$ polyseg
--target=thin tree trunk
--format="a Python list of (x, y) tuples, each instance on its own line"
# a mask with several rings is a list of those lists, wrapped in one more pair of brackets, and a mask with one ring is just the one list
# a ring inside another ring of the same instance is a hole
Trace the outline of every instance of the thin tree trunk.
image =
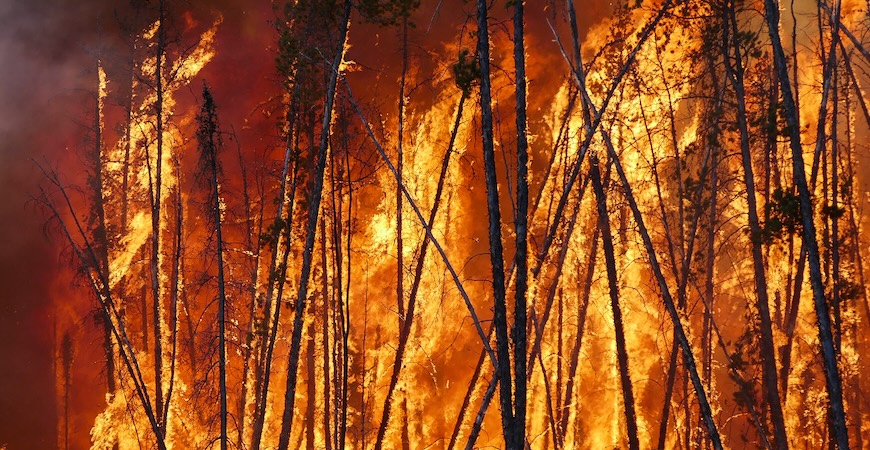
[[(376, 439), (375, 449), (382, 447), (389, 421), (394, 391), (398, 383), (404, 356), (407, 346), (415, 313), (419, 288), (422, 278), (428, 247), (431, 241), (428, 234), (424, 234), (419, 253), (414, 273), (414, 277), (409, 295), (407, 312), (404, 319), (400, 321), (399, 339), (390, 382), (386, 396), (381, 420)], [(427, 224), (433, 225), (439, 208), (449, 165), (451, 155), (460, 124), (465, 101), (467, 97), (464, 92), (460, 98), (448, 148), (443, 158), (434, 200)]]
[[(175, 191), (175, 206), (176, 220), (173, 241), (173, 257), (170, 302), (170, 316), (172, 320), (170, 331), (171, 346), (170, 363), (170, 374), (165, 404), (161, 413), (163, 423), (168, 422), (169, 409), (175, 384), (177, 360), (178, 334), (178, 313), (179, 297), (182, 286), (182, 266), (181, 262), (184, 245), (183, 232), (183, 207), (181, 190), (177, 187)], [(180, 162), (177, 158), (173, 158), (175, 171), (180, 174)]]
[[(600, 229), (597, 225), (591, 241), (591, 246), (588, 256), (581, 298), (577, 305), (577, 331), (573, 348), (570, 357), (568, 372), (568, 378), (563, 399), (563, 404), (559, 405), (562, 415), (559, 429), (561, 433), (559, 439), (563, 448), (565, 447), (565, 441), (570, 413), (570, 409), (574, 404), (574, 391), (575, 385), (580, 384), (575, 382), (579, 365), (579, 360), (584, 334), (592, 284), (594, 279), (595, 268), (597, 261)], [(575, 410), (579, 411), (576, 405)]]
[(515, 421), (512, 400), (512, 385), (510, 369), (510, 347), (508, 333), (504, 263), (501, 235), (501, 217), (493, 138), (493, 126), (490, 71), (489, 35), (488, 26), (488, 6), (486, 0), (477, 0), (478, 44), (481, 78), (480, 89), (481, 123), (483, 139), (483, 151), (489, 225), (489, 252), (492, 269), (492, 280), (494, 311), (493, 319), (495, 328), (497, 354), (496, 379), (498, 379), (503, 432), (506, 448), (510, 450), (519, 450), (522, 446), (522, 441), (518, 438), (519, 428)]
[(315, 367), (314, 363), (316, 359), (315, 340), (315, 332), (314, 321), (308, 322), (307, 351), (306, 367), (307, 373), (307, 378), (306, 382), (307, 392), (307, 405), (305, 415), (305, 438), (307, 450), (315, 450), (315, 428), (316, 392), (316, 380)]
[(744, 72), (735, 8), (735, 4), (731, 3), (725, 12), (723, 31), (723, 47), (726, 72), (736, 93), (737, 109), (737, 124), (740, 136), (740, 142), (744, 176), (747, 196), (747, 208), (754, 272), (755, 288), (757, 300), (756, 306), (759, 316), (759, 326), (761, 335), (759, 340), (763, 382), (771, 419), (774, 429), (774, 445), (780, 449), (788, 449), (788, 443), (778, 385), (776, 365), (776, 351), (774, 345), (769, 307), (768, 289), (763, 257), (761, 228), (756, 203), (755, 181), (753, 171), (743, 78)]
[[(550, 287), (549, 287), (542, 317), (540, 321), (536, 320), (534, 338), (531, 353), (528, 360), (533, 362), (541, 351), (544, 330), (549, 320), (556, 293), (570, 246), (568, 245), (574, 230), (578, 213), (590, 178), (587, 176), (580, 188), (580, 192), (575, 203), (574, 209), (567, 224), (567, 228), (562, 238), (563, 244), (557, 257), (555, 271)], [(526, 373), (527, 378), (531, 378), (534, 371), (534, 365), (530, 365)]]
[[(329, 283), (329, 273), (327, 263), (327, 249), (326, 226), (325, 217), (321, 216), (321, 223), (320, 227), (321, 235), (321, 264), (322, 314), (321, 318), (322, 322), (322, 360), (323, 364), (322, 368), (323, 372), (323, 428), (324, 438), (323, 440), (326, 450), (331, 450), (330, 429), (330, 407), (331, 399), (330, 392), (331, 384), (330, 379), (329, 336), (330, 332), (329, 325), (330, 317), (329, 298), (330, 294)], [(312, 357), (310, 364), (313, 368), (314, 355)]]
[[(847, 224), (851, 238), (851, 243), (849, 251), (856, 267), (857, 282), (860, 287), (859, 296), (863, 303), (865, 316), (865, 320), (870, 317), (867, 300), (867, 292), (864, 277), (861, 249), (861, 237), (857, 227), (855, 209), (855, 201), (848, 190), (844, 195), (849, 199), (844, 206), (848, 211), (849, 217)], [(852, 80), (846, 83), (844, 99), (845, 139), (845, 174), (848, 179), (854, 179), (853, 159), (855, 152), (853, 141), (853, 122), (851, 101), (853, 92), (859, 90)], [(856, 448), (863, 448), (863, 415), (860, 407), (863, 394), (861, 387), (861, 375), (859, 371), (854, 371), (852, 377), (852, 394), (851, 402), (858, 411), (854, 416), (854, 422), (856, 442)], [(861, 349), (864, 341), (858, 327), (861, 320), (856, 318), (852, 323), (853, 346), (857, 349)], [(856, 366), (861, 367), (865, 359), (859, 350), (857, 354)], [(860, 317), (857, 305), (855, 305), (856, 316)]]
[[(468, 385), (468, 388), (462, 404), (449, 442), (448, 441), (447, 450), (452, 450), (454, 449), (462, 427), (466, 413), (470, 404), (471, 399), (476, 387), (481, 374), (486, 356), (486, 352), (482, 350), (474, 371)], [(494, 329), (491, 326), (489, 330), (491, 335)]]
[(347, 0), (345, 6), (335, 58), (332, 62), (324, 107), (324, 116), (317, 162), (314, 177), (314, 184), (311, 195), (302, 265), (291, 342), (281, 430), (278, 447), (279, 450), (287, 450), (292, 427), (295, 398), (296, 383), (302, 333), (302, 324), (305, 310), (313, 249), (322, 193), (324, 173), (328, 152), (328, 145), (334, 100), (339, 72), (339, 66), (344, 57), (351, 9), (351, 2)]
[(217, 318), (218, 322), (219, 382), (220, 422), (220, 442), (221, 450), (227, 450), (228, 445), (227, 426), (228, 422), (227, 391), (226, 315), (227, 302), (226, 287), (226, 281), (224, 271), (224, 244), (222, 232), (222, 219), (220, 186), (218, 178), (219, 174), (218, 152), (221, 145), (221, 140), (215, 104), (212, 95), (207, 86), (203, 87), (203, 103), (200, 115), (198, 116), (199, 128), (197, 135), (201, 154), (200, 159), (206, 165), (202, 169), (207, 170), (209, 179), (209, 208), (211, 212), (216, 241), (218, 266), (218, 311)]
[[(237, 405), (239, 417), (237, 431), (237, 443), (245, 442), (245, 433), (248, 422), (248, 406), (252, 400), (255, 406), (258, 395), (255, 389), (254, 396), (249, 396), (249, 387), (252, 370), (258, 363), (255, 343), (257, 342), (255, 335), (258, 331), (258, 319), (257, 315), (258, 291), (264, 218), (265, 202), (259, 202), (258, 221), (254, 219), (248, 179), (247, 167), (239, 144), (237, 148), (237, 155), (242, 177), (242, 189), (244, 204), (246, 228), (245, 239), (245, 244), (253, 259), (251, 266), (249, 291), (250, 297), (248, 308), (248, 324), (242, 347), (242, 356), (243, 366), (241, 380), (241, 392), (238, 399)], [(263, 185), (259, 184), (259, 197), (264, 198)], [(256, 243), (253, 236), (258, 236)]]
[[(163, 108), (164, 98), (164, 92), (163, 69), (166, 43), (165, 0), (159, 0), (159, 9), (156, 52), (155, 78), (156, 94), (155, 112), (156, 118), (156, 141), (157, 145), (153, 183), (149, 184), (151, 192), (151, 258), (150, 263), (152, 298), (152, 320), (154, 344), (155, 411), (163, 411), (163, 385), (162, 374), (163, 370), (162, 353), (162, 322), (161, 317), (162, 311), (160, 281), (160, 251), (162, 180), (162, 164), (164, 140), (163, 136), (164, 128)], [(165, 434), (165, 423), (158, 421), (161, 437)]]
[(406, 319), (405, 314), (404, 291), (403, 287), (404, 269), (402, 208), (403, 202), (400, 185), (403, 181), (403, 144), (405, 105), (405, 85), (408, 66), (407, 38), (408, 28), (408, 19), (406, 14), (402, 24), (402, 69), (400, 83), (398, 110), (397, 160), (398, 179), (395, 192), (397, 239), (396, 243), (397, 259), (397, 282), (396, 293), (399, 324), (400, 329)]
[(526, 298), (528, 287), (528, 219), (529, 197), (528, 172), (528, 142), (526, 132), (526, 88), (524, 34), (524, 1), (514, 1), (514, 58), (516, 74), (517, 175), (517, 206), (515, 222), (516, 230), (516, 252), (515, 259), (516, 269), (514, 323), (512, 332), (514, 344), (515, 396), (514, 400), (515, 414), (515, 445), (522, 445), (525, 441), (527, 382), (526, 366), (527, 350), (527, 302)]
[[(833, 71), (832, 92), (831, 147), (831, 198), (828, 213), (831, 223), (830, 227), (831, 233), (832, 282), (832, 301), (834, 313), (834, 343), (838, 354), (842, 352), (842, 308), (840, 294), (841, 283), (840, 278), (840, 254), (839, 219), (841, 212), (839, 204), (839, 173), (838, 168), (839, 164), (838, 133), (839, 96), (838, 92), (839, 70), (836, 65)], [(833, 58), (836, 62), (836, 48), (832, 48)]]
[[(797, 119), (798, 115), (787, 72), (788, 68), (779, 33), (779, 10), (775, 0), (765, 0), (765, 14), (769, 33), (773, 48), (773, 59), (779, 75), (786, 121), (787, 122), (794, 167), (793, 174), (799, 195), (804, 237), (806, 243), (814, 305), (816, 313), (822, 357), (830, 406), (830, 416), (833, 435), (837, 445), (841, 450), (845, 450), (849, 448), (841, 381), (832, 334), (829, 308), (825, 296), (820, 267), (819, 251), (813, 217), (813, 207), (806, 177), (802, 148), (800, 144), (800, 131)], [(837, 39), (838, 19), (834, 19), (834, 40)], [(835, 18), (839, 15), (839, 1)]]
[[(96, 192), (93, 199), (96, 216), (96, 227), (94, 231), (94, 238), (97, 249), (98, 260), (95, 262), (103, 272), (108, 273), (109, 267), (109, 247), (105, 209), (103, 171), (104, 173), (103, 110), (105, 93), (105, 74), (101, 61), (97, 58), (97, 89), (95, 102), (94, 141), (95, 146), (94, 151), (93, 188)], [(107, 311), (103, 310), (103, 348), (106, 361), (106, 385), (109, 398), (113, 398), (116, 390), (115, 375), (115, 359), (113, 346), (111, 338), (111, 319)], [(67, 397), (64, 400), (66, 408)]]
[(595, 193), (602, 241), (603, 245), (614, 325), (618, 362), (623, 398), (629, 448), (635, 450), (640, 449), (636, 414), (634, 404), (634, 397), (628, 365), (629, 362), (623, 326), (622, 312), (619, 303), (619, 291), (615, 256), (612, 235), (611, 235), (605, 194), (600, 175), (598, 157), (593, 155), (590, 159), (590, 173), (593, 189)]
[[(263, 318), (263, 330), (264, 334), (260, 350), (261, 360), (255, 373), (255, 407), (251, 449), (259, 450), (264, 426), (271, 377), (274, 348), (277, 338), (285, 282), (289, 256), (292, 247), (289, 238), (291, 234), (296, 200), (299, 163), (299, 155), (291, 155), (293, 148), (298, 148), (299, 140), (299, 132), (294, 130), (293, 121), (288, 134), (284, 165), (282, 172), (282, 185), (276, 223), (280, 223), (280, 230), (275, 237), (274, 247), (271, 255), (269, 275), (269, 284)], [(292, 158), (292, 178), (285, 219), (281, 220), (281, 216), (286, 190), (287, 176)], [(284, 246), (280, 266), (277, 265), (278, 252), (282, 242)], [(291, 116), (298, 120), (291, 103)], [(274, 292), (274, 311), (271, 310)]]
[(529, 246), (528, 242), (529, 200), (529, 182), (528, 175), (529, 167), (528, 140), (526, 136), (526, 54), (523, 39), (523, 1), (514, 1), (514, 64), (516, 71), (517, 147), (517, 195), (516, 228), (516, 276), (513, 335), (514, 347), (514, 375), (516, 386), (514, 394), (514, 425), (516, 434), (514, 438), (515, 445), (520, 446), (526, 441), (526, 392), (527, 388), (526, 367), (526, 349), (528, 337), (526, 335), (526, 293), (528, 289), (528, 260)]
[[(352, 257), (352, 241), (353, 235), (352, 231), (353, 215), (353, 187), (351, 183), (350, 158), (347, 132), (342, 134), (345, 170), (348, 182), (348, 199), (347, 216), (348, 230), (346, 239), (347, 279), (347, 285), (344, 293), (345, 297), (341, 303), (341, 318), (340, 327), (342, 338), (342, 384), (341, 388), (342, 398), (340, 425), (336, 449), (344, 449), (346, 445), (346, 440), (348, 416), (348, 375), (350, 363), (349, 349), (350, 311), (349, 307), (351, 291)], [(346, 122), (346, 116), (342, 107), (342, 119)], [(340, 245), (336, 244), (336, 249), (340, 250)], [(347, 131), (347, 125), (342, 128)], [(335, 240), (340, 243), (340, 238)], [(340, 276), (338, 282), (342, 282)], [(339, 266), (339, 277), (341, 271)]]
[[(623, 186), (623, 190), (633, 214), (649, 258), (651, 268), (654, 274), (663, 298), (662, 299), (673, 323), (675, 339), (679, 344), (683, 352), (683, 360), (689, 375), (698, 400), (701, 415), (707, 427), (707, 431), (715, 449), (722, 450), (722, 445), (709, 402), (697, 369), (692, 349), (684, 330), (679, 313), (659, 264), (652, 241), (617, 154), (614, 149), (608, 133), (601, 131), (609, 154), (613, 162)], [(584, 87), (580, 92), (588, 97)]]

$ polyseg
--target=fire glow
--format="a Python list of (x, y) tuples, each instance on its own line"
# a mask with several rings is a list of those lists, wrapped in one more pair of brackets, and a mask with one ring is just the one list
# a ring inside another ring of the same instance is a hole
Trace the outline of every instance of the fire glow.
[(44, 180), (37, 197), (68, 268), (57, 272), (55, 336), (58, 449), (392, 448), (864, 448), (864, 330), (870, 317), (864, 272), (868, 113), (863, 92), (870, 55), (862, 43), (870, 18), (866, 3), (851, 1), (794, 2), (721, 0), (610, 2), (501, 2), (334, 0), (276, 2), (256, 7), (257, 30), (222, 12), (170, 0), (135, 3), (115, 16), (117, 35), (95, 51), (76, 168), (39, 164)]

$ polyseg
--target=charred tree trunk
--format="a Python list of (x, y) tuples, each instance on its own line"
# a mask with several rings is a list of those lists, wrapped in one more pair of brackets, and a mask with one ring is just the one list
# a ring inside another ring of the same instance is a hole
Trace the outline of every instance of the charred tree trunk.
[[(404, 320), (400, 321), (399, 339), (390, 382), (386, 396), (381, 420), (376, 439), (375, 449), (382, 447), (389, 421), (394, 392), (397, 385), (402, 367), (414, 317), (420, 284), (422, 280), (424, 266), (426, 259), (427, 251), (431, 241), (428, 234), (423, 237), (414, 273), (414, 277), (409, 295), (407, 311)], [(447, 150), (443, 159), (433, 204), (428, 219), (430, 226), (434, 224), (440, 204), (454, 143), (457, 135), (467, 94), (463, 92), (457, 108), (457, 113)]]
[(324, 106), (323, 125), (321, 129), (320, 142), (308, 215), (308, 221), (299, 288), (296, 301), (287, 377), (281, 428), (278, 450), (287, 450), (292, 429), (296, 384), (304, 314), (307, 301), (308, 285), (312, 262), (312, 256), (322, 193), (326, 161), (328, 156), (328, 146), (336, 88), (339, 75), (339, 66), (344, 57), (351, 10), (351, 1), (345, 1), (336, 55), (331, 65)]
[(226, 314), (227, 303), (226, 282), (224, 271), (224, 246), (222, 226), (222, 214), (219, 175), (220, 171), (218, 157), (218, 152), (221, 146), (221, 137), (215, 103), (211, 93), (207, 86), (203, 86), (203, 104), (198, 120), (199, 127), (197, 137), (199, 142), (201, 170), (207, 171), (209, 200), (208, 207), (211, 213), (212, 225), (214, 229), (217, 249), (218, 293), (218, 341), (219, 363), (220, 445), (222, 450), (227, 450), (228, 444), (227, 427), (228, 423), (227, 390)]
[(629, 448), (635, 450), (640, 449), (636, 414), (634, 404), (634, 396), (628, 364), (629, 360), (626, 345), (621, 308), (619, 304), (619, 291), (613, 242), (613, 238), (610, 231), (609, 216), (604, 189), (601, 178), (597, 156), (591, 156), (590, 161), (590, 174), (597, 205), (598, 215), (605, 260), (614, 324), (618, 363), (622, 390)]
[(527, 302), (526, 298), (528, 287), (528, 220), (529, 198), (528, 169), (528, 143), (526, 131), (527, 114), (526, 109), (526, 89), (524, 31), (524, 10), (523, 1), (514, 1), (514, 58), (516, 73), (517, 179), (516, 244), (515, 318), (512, 332), (514, 344), (515, 390), (514, 406), (515, 410), (515, 444), (522, 446), (525, 442), (527, 379), (526, 367), (527, 349)]
[(501, 217), (493, 138), (493, 125), (491, 92), (488, 17), (488, 6), (486, 0), (477, 0), (478, 50), (481, 74), (480, 95), (480, 102), (482, 113), (483, 152), (489, 221), (489, 251), (492, 268), (492, 278), (494, 309), (494, 322), (498, 355), (496, 371), (499, 387), (502, 424), (506, 448), (512, 450), (520, 450), (524, 443), (517, 437), (521, 433), (515, 421), (512, 400), (512, 385), (510, 369), (510, 347), (508, 333), (504, 263), (501, 235)]
[(774, 444), (776, 448), (787, 449), (788, 444), (777, 378), (776, 361), (776, 354), (773, 337), (762, 245), (762, 232), (756, 202), (756, 192), (748, 128), (743, 77), (744, 73), (741, 45), (738, 35), (738, 27), (735, 8), (732, 2), (725, 12), (723, 31), (723, 47), (726, 71), (736, 95), (737, 107), (737, 125), (739, 130), (744, 179), (747, 197), (747, 208), (754, 273), (755, 288), (757, 300), (756, 306), (759, 315), (760, 343), (763, 384), (774, 430)]
[[(156, 101), (155, 105), (156, 125), (156, 154), (152, 181), (149, 185), (150, 190), (151, 210), (151, 245), (150, 264), (152, 307), (152, 312), (155, 394), (155, 411), (163, 411), (163, 381), (162, 377), (163, 367), (162, 330), (162, 298), (160, 284), (161, 219), (162, 177), (162, 163), (164, 148), (164, 83), (164, 70), (166, 45), (165, 0), (159, 0), (159, 10), (156, 51), (155, 78)], [(165, 424), (160, 420), (158, 441), (162, 441), (166, 431)], [(151, 162), (147, 161), (149, 173), (151, 169)], [(143, 311), (143, 317), (147, 312)]]
[[(321, 319), (322, 323), (322, 359), (323, 405), (323, 429), (325, 450), (331, 450), (330, 425), (330, 407), (331, 399), (330, 392), (331, 388), (330, 363), (330, 345), (329, 336), (330, 332), (329, 325), (330, 319), (329, 310), (330, 298), (329, 279), (329, 274), (327, 262), (327, 253), (326, 222), (325, 217), (321, 216), (320, 223), (321, 239), (321, 269), (322, 311)], [(313, 367), (313, 363), (316, 355), (312, 354), (311, 361), (308, 363)], [(312, 329), (311, 334), (313, 340), (314, 333)]]
[(526, 378), (526, 347), (528, 339), (526, 335), (526, 293), (528, 289), (528, 262), (529, 246), (528, 242), (529, 200), (529, 182), (528, 175), (529, 167), (528, 140), (526, 136), (526, 53), (523, 38), (523, 1), (515, 1), (514, 6), (514, 64), (516, 68), (517, 132), (517, 198), (516, 227), (516, 276), (513, 337), (514, 345), (514, 376), (517, 388), (514, 394), (515, 435), (514, 440), (515, 445), (524, 445), (526, 438), (526, 386), (528, 382)]
[[(813, 216), (814, 210), (805, 171), (803, 152), (800, 142), (800, 131), (797, 111), (788, 74), (787, 63), (779, 33), (779, 8), (775, 0), (765, 0), (765, 14), (769, 33), (773, 48), (773, 60), (779, 75), (786, 121), (788, 126), (790, 147), (792, 152), (794, 181), (797, 187), (803, 224), (803, 234), (806, 245), (810, 274), (810, 283), (812, 288), (827, 390), (829, 398), (832, 433), (838, 447), (842, 450), (849, 448), (841, 381), (831, 327), (830, 311), (825, 295), (820, 266), (819, 250)], [(833, 35), (835, 40), (838, 32), (835, 18)]]
[(843, 324), (841, 298), (840, 292), (841, 286), (840, 270), (841, 270), (839, 229), (839, 218), (842, 213), (839, 204), (839, 165), (838, 132), (839, 96), (838, 92), (839, 70), (836, 66), (836, 48), (832, 48), (834, 64), (832, 86), (831, 148), (831, 199), (826, 212), (830, 219), (831, 241), (832, 277), (832, 301), (834, 316), (834, 342), (837, 353), (842, 353)]

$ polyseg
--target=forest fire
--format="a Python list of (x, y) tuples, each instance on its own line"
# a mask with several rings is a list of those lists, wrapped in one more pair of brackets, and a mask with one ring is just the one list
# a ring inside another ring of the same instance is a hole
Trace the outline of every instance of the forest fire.
[(51, 325), (42, 324), (53, 341), (57, 449), (543, 448), (864, 448), (866, 327), (870, 315), (865, 278), (865, 210), (870, 193), (866, 142), (870, 125), (866, 100), (868, 4), (854, 1), (651, 0), (620, 2), (529, 1), (307, 0), (246, 3), (135, 0), (121, 6), (93, 4), (96, 38), (81, 59), (75, 100), (65, 113), (82, 126), (55, 138), (72, 152), (41, 149), (35, 200), (62, 263), (52, 270)]

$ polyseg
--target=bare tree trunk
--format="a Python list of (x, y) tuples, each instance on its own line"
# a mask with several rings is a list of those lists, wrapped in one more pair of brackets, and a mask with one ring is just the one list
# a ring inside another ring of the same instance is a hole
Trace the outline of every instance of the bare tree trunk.
[(227, 363), (226, 340), (226, 309), (227, 305), (226, 282), (224, 271), (224, 244), (222, 232), (222, 219), (220, 186), (218, 178), (219, 174), (218, 152), (221, 146), (221, 139), (216, 108), (212, 95), (208, 87), (204, 85), (203, 92), (203, 103), (201, 112), (197, 119), (199, 127), (197, 134), (199, 142), (201, 169), (208, 171), (208, 178), (209, 207), (212, 217), (217, 249), (218, 291), (218, 319), (219, 385), (220, 422), (220, 442), (221, 450), (227, 450), (228, 445), (227, 432), (228, 417), (227, 396)]
[[(849, 199), (844, 207), (848, 210), (848, 220), (847, 224), (851, 238), (849, 253), (855, 264), (858, 284), (860, 288), (859, 297), (863, 303), (866, 321), (870, 316), (870, 309), (867, 302), (867, 291), (863, 269), (862, 241), (856, 222), (855, 200), (851, 196), (851, 191), (843, 193)], [(854, 179), (854, 171), (853, 160), (855, 153), (853, 141), (853, 122), (851, 101), (853, 92), (858, 90), (853, 79), (846, 83), (844, 99), (845, 129), (845, 174), (848, 179)], [(860, 405), (864, 394), (861, 385), (861, 375), (860, 371), (854, 371), (852, 378), (852, 394), (851, 402), (858, 409), (854, 416), (854, 422), (856, 442), (856, 448), (863, 448), (863, 416)], [(853, 319), (852, 326), (853, 344), (856, 349), (861, 349), (864, 344), (864, 339), (858, 328), (859, 320)], [(864, 361), (862, 353), (858, 351), (857, 367), (861, 367)], [(860, 317), (857, 305), (855, 307), (856, 315)]]
[[(835, 65), (832, 76), (832, 100), (831, 137), (831, 203), (828, 207), (828, 213), (831, 223), (831, 247), (832, 269), (832, 300), (834, 316), (834, 344), (838, 354), (842, 352), (842, 309), (840, 293), (841, 286), (840, 273), (841, 266), (840, 259), (839, 220), (841, 213), (839, 202), (839, 167), (838, 131), (839, 97), (838, 92), (839, 70)], [(838, 49), (832, 48), (832, 52), (836, 55)], [(836, 56), (833, 57), (836, 62)]]
[(493, 123), (491, 99), (490, 62), (488, 20), (488, 6), (486, 0), (477, 0), (478, 50), (480, 62), (481, 79), (480, 90), (480, 102), (482, 113), (483, 152), (489, 221), (489, 251), (492, 268), (492, 278), (494, 309), (494, 322), (496, 337), (498, 360), (495, 377), (499, 380), (500, 405), (506, 449), (517, 450), (522, 449), (523, 441), (519, 439), (520, 428), (515, 421), (512, 400), (512, 385), (510, 369), (510, 348), (508, 332), (504, 264), (501, 235), (501, 218), (493, 139)]
[(296, 301), (287, 377), (280, 438), (279, 439), (278, 450), (287, 450), (292, 427), (295, 398), (296, 383), (302, 331), (302, 324), (305, 310), (313, 249), (321, 200), (325, 167), (328, 154), (328, 145), (334, 100), (339, 72), (339, 66), (344, 56), (352, 3), (346, 0), (335, 59), (331, 63), (331, 68), (324, 106), (324, 119), (321, 131), (319, 151), (308, 215), (308, 221), (299, 288)]
[(776, 448), (787, 449), (788, 443), (778, 385), (776, 365), (776, 351), (774, 345), (769, 307), (768, 289), (763, 257), (761, 228), (756, 203), (756, 191), (752, 163), (743, 78), (744, 70), (734, 2), (730, 2), (723, 18), (723, 48), (726, 72), (736, 93), (737, 109), (737, 124), (739, 132), (744, 176), (747, 198), (747, 208), (754, 272), (755, 288), (757, 299), (756, 305), (759, 316), (759, 326), (761, 335), (759, 340), (763, 382), (774, 429), (774, 444)]
[[(103, 111), (105, 93), (105, 73), (100, 59), (98, 58), (96, 63), (97, 75), (97, 90), (95, 98), (94, 141), (95, 146), (93, 156), (93, 206), (96, 219), (94, 238), (98, 260), (93, 262), (98, 265), (101, 272), (108, 273), (109, 269), (109, 245), (107, 229), (107, 221), (105, 213), (104, 188), (104, 170)], [(111, 317), (106, 310), (102, 308), (103, 342), (103, 348), (106, 361), (106, 381), (107, 393), (110, 399), (114, 397), (116, 389), (115, 374), (115, 358), (111, 330)], [(68, 380), (66, 380), (64, 403), (65, 410), (68, 406)], [(67, 418), (65, 412), (65, 427)]]
[[(804, 240), (806, 244), (810, 273), (810, 279), (819, 332), (819, 337), (830, 407), (831, 423), (834, 438), (838, 447), (842, 450), (849, 448), (841, 381), (837, 364), (837, 357), (832, 334), (829, 307), (825, 297), (820, 267), (819, 251), (813, 217), (813, 207), (806, 177), (802, 148), (800, 142), (800, 131), (797, 119), (798, 115), (795, 104), (787, 71), (787, 63), (779, 34), (779, 10), (775, 0), (765, 0), (765, 14), (769, 33), (773, 48), (774, 63), (779, 74), (786, 120), (788, 128), (794, 168), (793, 173), (799, 196), (803, 227)], [(838, 28), (838, 17), (834, 22), (833, 40), (837, 40)], [(835, 17), (839, 15), (839, 0)]]
[[(399, 339), (390, 382), (386, 396), (381, 420), (376, 439), (375, 448), (381, 448), (389, 421), (394, 391), (398, 383), (400, 373), (402, 368), (404, 355), (410, 335), (415, 312), (419, 288), (422, 278), (428, 247), (431, 241), (428, 234), (425, 234), (421, 244), (408, 301), (408, 308), (404, 319), (400, 321)], [(459, 129), (463, 108), (467, 95), (463, 92), (457, 108), (457, 112), (447, 150), (443, 158), (434, 200), (429, 216), (428, 222), (430, 226), (434, 223), (440, 204), (454, 143)]]
[[(486, 351), (482, 350), (474, 371), (468, 385), (468, 388), (464, 397), (450, 440), (447, 446), (447, 450), (453, 450), (457, 442), (464, 420), (467, 410), (470, 405), (471, 399), (481, 375), (486, 355)], [(491, 326), (489, 330), (491, 335), (494, 329)]]
[[(323, 440), (326, 450), (331, 450), (330, 429), (330, 405), (331, 401), (330, 390), (331, 385), (330, 378), (329, 325), (330, 317), (329, 298), (330, 294), (329, 285), (329, 274), (327, 262), (327, 250), (326, 227), (325, 217), (321, 216), (320, 222), (321, 240), (321, 264), (322, 314), (321, 318), (322, 322), (322, 342), (323, 398), (323, 428), (324, 438)], [(312, 353), (310, 364), (313, 368), (313, 363), (315, 355)], [(312, 339), (314, 334), (312, 329)]]
[(636, 415), (634, 404), (634, 397), (628, 365), (628, 358), (621, 309), (619, 303), (619, 291), (613, 241), (610, 228), (605, 194), (600, 175), (598, 157), (593, 155), (590, 159), (590, 175), (597, 202), (597, 208), (605, 259), (614, 324), (618, 363), (623, 396), (624, 410), (626, 421), (629, 449), (636, 450), (640, 448)]
[(397, 163), (398, 180), (395, 192), (397, 239), (396, 243), (397, 259), (397, 285), (396, 289), (398, 317), (398, 326), (401, 328), (406, 320), (403, 283), (404, 273), (404, 263), (402, 210), (403, 202), (400, 184), (403, 183), (403, 145), (405, 102), (405, 85), (408, 66), (407, 36), (408, 30), (408, 19), (406, 14), (402, 24), (402, 70), (401, 75), (398, 108)]
[[(165, 0), (159, 0), (159, 9), (156, 52), (155, 78), (156, 94), (155, 112), (156, 118), (156, 141), (157, 145), (153, 181), (149, 185), (151, 192), (151, 258), (150, 262), (152, 303), (152, 320), (154, 343), (155, 411), (162, 411), (163, 400), (162, 322), (161, 318), (162, 310), (160, 282), (161, 218), (162, 176), (162, 164), (164, 141), (163, 135), (164, 129), (163, 105), (164, 101), (164, 82), (163, 77), (166, 41), (165, 6)], [(158, 422), (161, 435), (165, 434), (165, 422)], [(149, 160), (148, 164), (149, 172), (151, 168)]]
[(512, 332), (514, 344), (515, 396), (514, 400), (515, 414), (515, 445), (525, 444), (527, 381), (526, 365), (527, 351), (527, 302), (526, 298), (528, 287), (528, 219), (529, 197), (528, 172), (528, 143), (526, 131), (526, 89), (524, 31), (524, 1), (514, 1), (514, 58), (516, 74), (517, 178), (517, 208), (515, 221), (516, 233), (516, 253), (515, 260), (516, 268), (514, 324)]
[[(164, 407), (161, 413), (163, 423), (167, 422), (176, 377), (178, 330), (178, 309), (180, 292), (183, 288), (182, 284), (182, 267), (181, 263), (184, 244), (183, 231), (183, 207), (180, 187), (175, 188), (175, 209), (176, 217), (173, 241), (173, 256), (170, 301), (170, 316), (172, 320), (170, 331), (170, 343), (171, 347), (170, 354), (170, 375)], [(173, 157), (176, 173), (180, 173), (180, 161)]]
[(307, 391), (307, 404), (304, 424), (305, 430), (306, 450), (315, 450), (315, 427), (316, 391), (316, 378), (314, 361), (316, 360), (315, 339), (316, 333), (313, 320), (308, 324), (307, 349), (307, 357), (306, 361), (307, 377), (306, 383)]
[[(344, 292), (345, 297), (340, 302), (341, 315), (340, 328), (342, 339), (342, 354), (341, 416), (336, 448), (343, 450), (346, 446), (346, 440), (348, 416), (348, 375), (350, 362), (349, 351), (349, 330), (351, 325), (350, 320), (349, 307), (351, 290), (352, 258), (352, 240), (353, 234), (352, 230), (353, 216), (353, 187), (351, 183), (350, 159), (347, 132), (342, 134), (342, 140), (344, 155), (344, 166), (348, 184), (348, 198), (347, 217), (348, 229), (346, 239), (346, 249), (345, 254), (347, 270), (347, 285)], [(347, 130), (346, 121), (347, 115), (342, 112), (341, 117), (345, 124), (342, 130)], [(339, 277), (338, 282), (341, 283), (341, 266), (338, 271)], [(340, 251), (341, 247), (337, 242), (335, 250)], [(341, 255), (336, 258), (341, 262)], [(340, 238), (335, 240), (340, 243)]]
[(465, 448), (467, 450), (472, 450), (481, 430), (484, 418), (489, 405), (495, 393), (496, 386), (501, 382), (495, 377), (490, 380), (490, 383), (485, 393), (471, 430), (468, 441)]

